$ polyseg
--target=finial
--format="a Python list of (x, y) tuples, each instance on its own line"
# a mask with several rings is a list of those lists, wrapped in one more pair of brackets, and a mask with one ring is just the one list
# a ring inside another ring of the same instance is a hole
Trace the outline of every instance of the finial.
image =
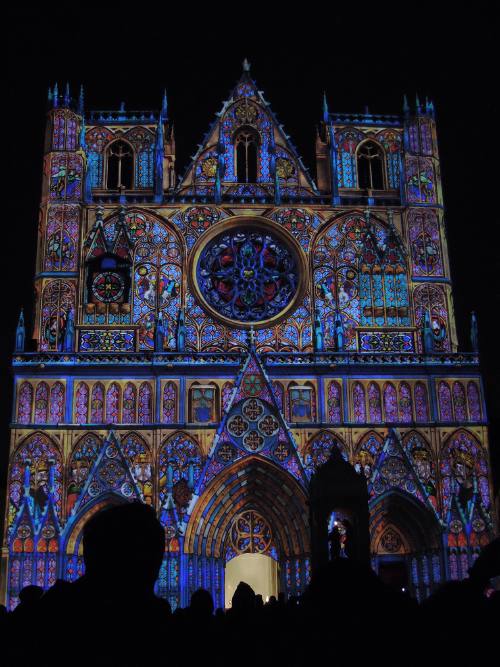
[(161, 117), (164, 120), (167, 120), (168, 110), (167, 91), (164, 88), (163, 100), (162, 98)]
[(478, 325), (475, 311), (471, 311), (471, 321), (470, 336), (472, 351), (477, 354), (479, 350)]
[(344, 335), (344, 326), (343, 319), (341, 311), (337, 308), (335, 312), (334, 330), (334, 334), (335, 344), (336, 351), (340, 352), (344, 351), (345, 344)]
[(21, 310), (16, 331), (15, 346), (15, 352), (25, 352), (25, 329), (23, 308)]
[(66, 316), (63, 345), (63, 352), (70, 352), (74, 351), (75, 334), (74, 317), (74, 312), (71, 307)]
[(243, 67), (243, 71), (245, 72), (249, 72), (250, 70), (250, 63), (246, 57), (245, 58), (242, 65)]
[(78, 112), (79, 114), (83, 114), (84, 108), (84, 89), (83, 84), (81, 84), (79, 93), (78, 108)]
[(59, 95), (58, 90), (58, 86), (57, 81), (54, 85), (53, 92), (53, 104), (54, 108), (57, 108), (58, 106), (59, 101), (58, 97)]
[(369, 106), (367, 105), (365, 105), (364, 112), (364, 114), (370, 116), (368, 115), (372, 115), (370, 113)]
[(53, 100), (53, 96), (51, 87), (49, 86), (48, 90), (48, 94), (47, 99), (50, 104)]
[(185, 352), (186, 337), (185, 314), (184, 307), (180, 307), (178, 316), (177, 335), (177, 352)]
[(387, 219), (392, 231), (394, 231), (394, 213), (393, 209), (389, 208), (387, 211)]
[(327, 99), (326, 94), (324, 91), (323, 96), (323, 121), (328, 124), (329, 118), (329, 111)]
[(315, 310), (314, 327), (314, 344), (315, 352), (319, 353), (324, 351), (324, 333), (323, 324), (320, 311), (317, 307)]
[(435, 113), (435, 109), (434, 105), (433, 100), (430, 100), (429, 105), (429, 111), (430, 115), (434, 118)]
[(119, 110), (120, 112), (124, 112), (125, 110), (125, 103), (123, 100), (120, 104), (120, 108)]
[(434, 352), (434, 339), (432, 330), (431, 325), (430, 314), (427, 309), (424, 316), (423, 331), (423, 341), (424, 353), (430, 354), (430, 353)]
[(64, 103), (65, 107), (69, 107), (70, 103), (70, 91), (69, 82), (66, 83), (64, 98)]
[(255, 333), (253, 325), (253, 323), (247, 331), (247, 340), (249, 348), (249, 349), (253, 350), (255, 347)]
[(421, 113), (421, 107), (419, 97), (417, 92), (416, 95), (415, 99), (416, 107), (416, 113), (419, 114)]
[(31, 496), (30, 495), (30, 472), (31, 460), (29, 459), (25, 459), (24, 462), (25, 467), (24, 472), (24, 495), (27, 497)]
[(163, 188), (164, 172), (163, 168), (164, 154), (164, 139), (162, 114), (161, 112), (158, 121), (155, 148), (154, 177), (154, 195), (156, 203), (161, 203), (163, 199)]
[(404, 94), (403, 99), (403, 111), (405, 116), (410, 114), (410, 108), (408, 103), (408, 99), (406, 94)]

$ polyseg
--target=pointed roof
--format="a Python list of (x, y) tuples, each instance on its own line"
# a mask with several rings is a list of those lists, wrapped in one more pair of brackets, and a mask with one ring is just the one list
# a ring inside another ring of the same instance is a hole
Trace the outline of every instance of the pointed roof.
[(96, 459), (79, 498), (72, 511), (72, 515), (76, 516), (83, 506), (100, 496), (107, 494), (113, 494), (127, 501), (137, 500), (142, 501), (142, 496), (130, 469), (128, 462), (123, 453), (119, 438), (115, 431), (111, 430), (107, 438), (102, 445), (100, 452)]
[(292, 434), (288, 427), (275, 395), (271, 382), (260, 361), (252, 341), (250, 341), (249, 353), (240, 371), (220, 425), (214, 437), (206, 463), (189, 508), (194, 508), (197, 499), (216, 475), (233, 463), (251, 456), (259, 456), (270, 461), (286, 470), (305, 487), (308, 483), (304, 466)]
[(429, 494), (422, 483), (404, 447), (399, 433), (393, 428), (391, 428), (378, 457), (368, 484), (368, 491), (371, 499), (379, 496), (386, 491), (395, 488), (412, 495), (431, 511), (439, 522), (440, 518), (436, 508), (429, 498)]
[[(195, 154), (191, 156), (191, 160), (180, 183), (180, 189), (186, 188), (194, 183), (196, 166), (202, 154), (211, 149), (215, 155), (221, 142), (221, 127), (230, 108), (240, 100), (246, 105), (250, 102), (260, 107), (266, 120), (271, 122), (269, 128), (273, 135), (277, 150), (283, 149), (293, 157), (297, 164), (298, 171), (297, 178), (299, 186), (310, 190), (312, 194), (318, 192), (316, 186), (296, 148), (268, 104), (263, 95), (263, 91), (259, 90), (256, 83), (250, 75), (250, 64), (246, 58), (243, 63), (243, 70), (240, 78), (227, 99), (223, 102), (222, 109), (218, 112), (208, 131), (199, 145)], [(246, 119), (242, 117), (238, 125), (245, 125), (252, 124), (248, 116)], [(274, 180), (272, 174), (265, 182), (272, 184)], [(214, 169), (213, 182), (216, 175)], [(222, 178), (223, 182), (227, 179)]]
[(118, 224), (117, 231), (114, 239), (111, 244), (111, 252), (115, 255), (127, 260), (131, 261), (132, 250), (132, 246), (124, 221), (120, 220)]
[(95, 224), (90, 233), (87, 242), (89, 247), (85, 259), (87, 261), (94, 259), (108, 252), (107, 244), (104, 232), (103, 224), (101, 219), (97, 219)]

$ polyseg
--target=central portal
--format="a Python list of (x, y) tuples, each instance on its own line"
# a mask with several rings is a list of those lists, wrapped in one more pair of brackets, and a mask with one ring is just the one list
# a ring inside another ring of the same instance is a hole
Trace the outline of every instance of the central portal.
[(277, 597), (278, 593), (278, 567), (276, 562), (272, 557), (257, 553), (245, 553), (232, 559), (226, 564), (225, 577), (225, 607), (230, 609), (232, 597), (239, 583), (244, 582), (251, 586), (256, 594), (260, 594), (265, 602), (273, 595)]

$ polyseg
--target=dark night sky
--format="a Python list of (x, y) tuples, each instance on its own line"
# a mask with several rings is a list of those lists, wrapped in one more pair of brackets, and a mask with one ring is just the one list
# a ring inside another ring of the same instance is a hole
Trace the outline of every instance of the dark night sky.
[(469, 350), (469, 312), (477, 310), (491, 430), (492, 452), (499, 483), (500, 471), (498, 409), (500, 394), (496, 381), (498, 338), (495, 315), (499, 305), (498, 254), (491, 236), (498, 223), (498, 210), (491, 195), (498, 169), (493, 169), (493, 155), (498, 149), (488, 128), (494, 117), (493, 93), (495, 89), (493, 16), (468, 14), (434, 19), (429, 6), (416, 24), (417, 5), (411, 19), (391, 19), (373, 10), (374, 20), (364, 17), (360, 8), (356, 15), (298, 15), (288, 28), (280, 27), (281, 17), (267, 8), (265, 13), (223, 23), (223, 9), (192, 25), (188, 13), (179, 19), (148, 6), (147, 13), (120, 11), (122, 22), (95, 11), (88, 21), (64, 8), (65, 20), (45, 16), (42, 10), (12, 10), (8, 26), (9, 48), (7, 56), (8, 94), (3, 107), (9, 110), (3, 135), (9, 144), (3, 195), (11, 210), (3, 222), (8, 234), (2, 257), (13, 266), (5, 276), (3, 302), (9, 305), (3, 319), (2, 372), (3, 388), (0, 417), (4, 435), (0, 458), (1, 487), (8, 450), (7, 425), (10, 417), (11, 385), (9, 366), (18, 311), (24, 305), (29, 326), (31, 321), (37, 219), (40, 190), (47, 87), (58, 80), (60, 88), (69, 80), (74, 92), (84, 83), (87, 108), (116, 109), (123, 99), (128, 109), (158, 109), (164, 87), (168, 89), (170, 118), (175, 122), (178, 174), (182, 172), (224, 100), (239, 77), (244, 56), (251, 60), (253, 76), (314, 175), (315, 126), (320, 118), (323, 89), (333, 111), (362, 111), (367, 104), (373, 113), (400, 113), (404, 92), (413, 100), (416, 91), (435, 100), (455, 304), (461, 350)]

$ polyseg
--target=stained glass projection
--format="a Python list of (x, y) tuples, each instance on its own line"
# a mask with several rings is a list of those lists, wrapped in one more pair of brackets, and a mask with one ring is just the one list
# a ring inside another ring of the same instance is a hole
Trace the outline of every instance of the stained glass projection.
[(296, 257), (290, 248), (270, 231), (238, 230), (225, 232), (217, 236), (202, 249), (196, 270), (196, 278), (202, 297), (215, 313), (233, 322), (242, 323), (258, 322), (271, 319), (280, 314), (291, 303), (297, 292), (299, 281), (299, 269)]
[(182, 512), (186, 509), (192, 494), (192, 490), (197, 483), (201, 473), (202, 460), (200, 450), (196, 442), (189, 435), (182, 433), (177, 433), (170, 437), (161, 448), (159, 458), (159, 492), (160, 506), (164, 507), (168, 494), (171, 493), (178, 509)]
[(42, 350), (61, 351), (66, 327), (67, 319), (70, 311), (74, 306), (74, 284), (58, 280), (52, 280), (45, 285), (42, 295), (41, 324), (41, 335), (40, 346)]
[(33, 398), (33, 388), (30, 382), (23, 382), (20, 386), (18, 396), (18, 404), (17, 421), (21, 424), (27, 424), (31, 422)]
[(140, 325), (139, 334), (139, 349), (150, 350), (154, 349), (154, 338), (155, 326), (161, 326), (162, 346), (164, 350), (171, 350), (176, 348), (176, 331), (181, 299), (182, 271), (182, 256), (180, 244), (172, 233), (166, 230), (165, 226), (153, 219), (142, 214), (135, 214), (126, 219), (132, 238), (136, 241), (134, 253), (134, 268), (133, 273), (134, 289), (133, 321)]
[(342, 420), (341, 388), (339, 383), (335, 381), (331, 381), (328, 386), (328, 396), (327, 400), (329, 421), (332, 423), (340, 423)]
[(68, 468), (68, 474), (69, 478), (67, 486), (66, 497), (66, 511), (68, 516), (70, 516), (74, 507), (78, 500), (95, 461), (98, 455), (101, 445), (101, 441), (99, 437), (93, 433), (89, 433), (81, 438), (76, 445), (72, 453)]
[(169, 424), (176, 423), (177, 419), (177, 386), (172, 382), (167, 382), (164, 387), (163, 392), (162, 415), (162, 422)]
[(195, 423), (208, 423), (216, 420), (216, 387), (212, 385), (208, 386), (198, 385), (193, 385), (190, 390), (190, 420)]
[(290, 407), (289, 408), (289, 420), (292, 422), (311, 422), (315, 417), (315, 410), (313, 404), (314, 388), (310, 386), (298, 385), (291, 385), (288, 389)]

